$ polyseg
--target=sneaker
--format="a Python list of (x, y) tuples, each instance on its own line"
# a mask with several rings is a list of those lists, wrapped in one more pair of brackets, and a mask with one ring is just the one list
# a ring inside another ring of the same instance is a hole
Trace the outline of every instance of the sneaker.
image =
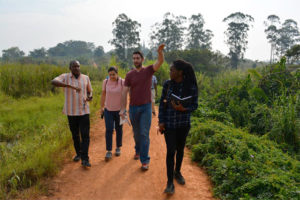
[(175, 170), (174, 175), (174, 177), (179, 184), (184, 185), (185, 184), (185, 180), (181, 173), (180, 172), (176, 172)]
[(78, 162), (81, 158), (81, 156), (77, 155), (73, 158), (74, 163), (75, 162)]
[(139, 160), (139, 154), (135, 154), (134, 156), (134, 160)]
[(149, 168), (149, 164), (145, 163), (143, 164), (142, 164), (141, 168), (143, 171), (147, 171)]
[(121, 152), (121, 150), (119, 147), (117, 148), (116, 149), (115, 155), (117, 156), (120, 156)]
[(112, 158), (112, 152), (111, 151), (107, 151), (106, 155), (105, 156), (105, 160), (108, 161)]
[(91, 165), (88, 160), (82, 160), (82, 163), (81, 163), (83, 167), (91, 167)]
[(173, 183), (167, 183), (167, 186), (165, 190), (164, 189), (164, 193), (170, 194), (174, 194), (175, 190), (175, 187)]

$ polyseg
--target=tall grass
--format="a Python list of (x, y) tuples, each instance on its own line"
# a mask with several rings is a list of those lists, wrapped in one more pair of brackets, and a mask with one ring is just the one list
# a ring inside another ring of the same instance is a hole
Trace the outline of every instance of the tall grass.
[[(67, 154), (71, 158), (71, 152), (73, 153), (71, 133), (70, 134), (66, 116), (62, 114), (64, 99), (63, 93), (58, 90), (58, 94), (41, 97), (32, 97), (19, 99), (15, 99), (6, 95), (0, 93), (0, 184), (0, 199), (10, 199), (16, 197), (20, 190), (36, 185), (44, 177), (51, 177), (57, 173)], [(92, 82), (94, 99), (91, 104), (91, 117), (95, 116), (96, 112), (99, 108), (101, 86), (99, 82)]]
[(16, 65), (6, 65), (0, 67), (0, 87), (4, 94), (18, 98), (25, 96), (41, 96), (48, 93), (52, 91), (54, 92), (54, 88), (49, 84), (52, 79), (62, 73), (66, 71), (66, 69), (61, 67), (54, 66), (48, 65), (22, 65), (18, 64)]
[[(61, 74), (71, 72), (66, 65), (62, 67), (51, 65), (46, 64), (38, 65), (33, 65), (9, 64), (7, 65), (0, 66), (0, 90), (5, 94), (11, 96), (15, 98), (35, 96), (44, 96), (57, 91), (50, 83), (51, 80)], [(105, 79), (105, 68), (103, 67), (85, 66), (81, 66), (81, 72), (89, 76), (92, 81), (101, 80)]]

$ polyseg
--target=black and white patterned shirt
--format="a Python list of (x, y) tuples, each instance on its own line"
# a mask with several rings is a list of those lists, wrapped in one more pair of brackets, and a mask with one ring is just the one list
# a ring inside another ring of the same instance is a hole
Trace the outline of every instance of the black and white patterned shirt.
[[(184, 93), (183, 83), (175, 83), (177, 82), (170, 80), (168, 80), (164, 83), (163, 88), (162, 95), (160, 100), (159, 111), (159, 123), (164, 123), (166, 129), (175, 129), (181, 127), (185, 127), (190, 126), (190, 120), (191, 112), (197, 109), (198, 105), (198, 94), (197, 87), (195, 86), (190, 87), (188, 93), (186, 90)], [(178, 111), (177, 111), (172, 107), (170, 97), (172, 93), (179, 97), (184, 98), (183, 93), (188, 94), (188, 96), (192, 96), (191, 100), (188, 104), (183, 106), (188, 110), (184, 112)], [(168, 102), (164, 102), (165, 99)]]

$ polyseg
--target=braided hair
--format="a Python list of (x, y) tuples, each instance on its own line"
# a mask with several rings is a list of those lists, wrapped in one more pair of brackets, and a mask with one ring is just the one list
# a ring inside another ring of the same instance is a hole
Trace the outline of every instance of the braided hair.
[(189, 63), (183, 60), (177, 60), (173, 61), (173, 66), (176, 70), (181, 71), (182, 71), (183, 78), (183, 82), (184, 94), (185, 96), (189, 95), (190, 90), (193, 86), (196, 87), (196, 91), (198, 92), (198, 89), (197, 82), (194, 70), (192, 65)]

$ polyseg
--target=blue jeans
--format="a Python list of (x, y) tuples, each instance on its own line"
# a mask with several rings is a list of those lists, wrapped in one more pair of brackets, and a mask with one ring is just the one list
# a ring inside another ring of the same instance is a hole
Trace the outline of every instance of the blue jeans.
[(122, 145), (122, 133), (123, 135), (122, 125), (119, 125), (120, 121), (119, 111), (108, 111), (106, 108), (104, 111), (105, 124), (106, 128), (106, 149), (107, 151), (111, 151), (112, 149), (112, 137), (114, 127), (116, 130), (116, 143), (117, 147), (121, 147)]
[(133, 129), (134, 134), (135, 146), (136, 154), (139, 154), (141, 163), (145, 164), (146, 162), (147, 164), (150, 162), (150, 158), (148, 154), (149, 150), (150, 140), (149, 135), (150, 125), (151, 127), (152, 114), (151, 103), (150, 103), (138, 106), (130, 106), (129, 113), (131, 122)]

